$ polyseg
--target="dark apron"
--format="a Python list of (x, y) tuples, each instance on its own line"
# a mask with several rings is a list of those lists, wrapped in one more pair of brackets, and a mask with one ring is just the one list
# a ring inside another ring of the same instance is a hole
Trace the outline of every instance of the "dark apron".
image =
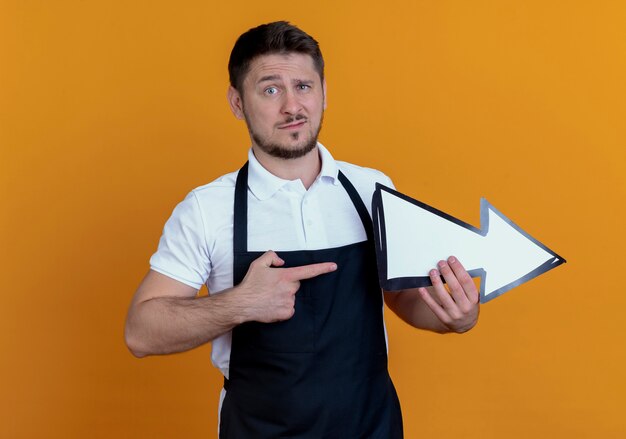
[[(290, 320), (273, 323), (248, 322), (233, 328), (229, 372), (229, 379), (225, 381), (226, 395), (221, 408), (220, 438), (243, 439), (282, 438), (371, 438), (394, 439), (403, 437), (400, 405), (387, 369), (387, 355), (382, 312), (382, 293), (378, 283), (371, 219), (358, 193), (341, 171), (338, 177), (357, 210), (367, 234), (367, 241), (330, 249), (279, 252), (279, 256), (285, 261), (284, 268), (323, 262), (337, 262), (337, 271), (303, 281), (295, 297), (295, 314)], [(234, 223), (234, 286), (242, 281), (251, 263), (264, 252), (247, 252), (247, 185), (248, 163), (238, 173), (235, 192)]]

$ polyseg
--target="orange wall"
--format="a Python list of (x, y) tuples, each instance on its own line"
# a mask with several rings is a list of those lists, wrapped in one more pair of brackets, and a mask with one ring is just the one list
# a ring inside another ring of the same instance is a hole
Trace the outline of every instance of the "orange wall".
[(329, 104), (321, 139), (337, 157), (388, 172), (400, 190), (478, 226), (481, 195), (534, 236), (568, 259), (568, 263), (483, 306), (479, 326), (465, 336), (440, 336), (414, 331), (389, 316), (390, 367), (402, 401), (408, 438), (626, 438), (626, 364), (623, 274), (626, 152), (626, 4), (622, 1), (493, 1), (281, 2), (2, 0), (0, 4), (0, 255), (2, 304), (0, 310), (0, 438), (205, 438), (214, 436), (220, 375), (210, 366), (208, 346), (181, 355), (136, 360), (126, 351), (121, 333), (129, 300), (147, 269), (163, 225), (176, 203), (191, 189), (237, 167), (244, 161), (248, 142), (245, 127), (231, 116), (225, 100), (227, 56), (238, 34), (259, 23), (286, 18), (317, 37), (326, 56)]

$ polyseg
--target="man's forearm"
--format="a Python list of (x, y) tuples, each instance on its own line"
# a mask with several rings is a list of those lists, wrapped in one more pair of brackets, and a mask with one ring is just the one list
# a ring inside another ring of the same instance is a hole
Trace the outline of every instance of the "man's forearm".
[(385, 303), (404, 321), (414, 327), (439, 333), (448, 333), (452, 330), (443, 324), (423, 301), (420, 297), (416, 288), (402, 291), (390, 293), (385, 293)]
[(195, 298), (169, 297), (156, 297), (137, 304), (128, 317), (125, 331), (126, 343), (133, 354), (139, 358), (148, 355), (167, 354), (185, 351), (209, 342), (244, 321), (243, 317), (244, 311), (237, 303), (236, 298), (231, 289), (215, 295)]

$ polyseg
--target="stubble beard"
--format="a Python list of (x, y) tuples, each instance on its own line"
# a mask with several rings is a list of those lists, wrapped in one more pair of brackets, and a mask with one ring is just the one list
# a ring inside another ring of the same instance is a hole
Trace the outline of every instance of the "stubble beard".
[[(318, 137), (321, 130), (323, 118), (323, 112), (320, 118), (319, 124), (316, 132), (306, 141), (298, 146), (289, 147), (276, 143), (267, 140), (262, 137), (252, 129), (247, 116), (244, 111), (244, 114), (250, 135), (255, 144), (264, 152), (271, 156), (285, 160), (296, 159), (304, 156), (313, 150), (317, 145)], [(285, 123), (290, 123), (299, 120), (308, 119), (304, 116), (300, 115), (295, 116), (286, 120)], [(306, 134), (296, 132), (289, 135), (292, 139), (297, 141), (302, 136)]]

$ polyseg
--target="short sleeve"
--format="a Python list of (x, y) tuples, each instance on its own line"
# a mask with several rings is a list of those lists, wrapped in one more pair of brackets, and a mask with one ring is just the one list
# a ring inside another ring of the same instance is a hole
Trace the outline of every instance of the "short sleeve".
[(195, 194), (191, 191), (183, 201), (176, 206), (171, 216), (166, 223), (157, 250), (150, 259), (150, 265), (151, 269), (195, 288), (199, 289), (208, 279), (211, 269), (211, 265), (205, 237), (205, 230), (201, 210)]

